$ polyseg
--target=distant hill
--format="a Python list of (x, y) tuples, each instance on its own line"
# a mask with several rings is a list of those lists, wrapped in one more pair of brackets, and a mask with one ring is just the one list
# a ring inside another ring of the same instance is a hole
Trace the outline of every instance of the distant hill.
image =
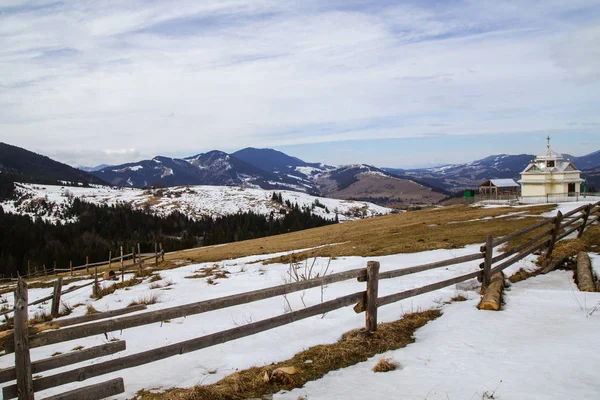
[(94, 167), (84, 166), (76, 166), (76, 168), (86, 172), (92, 172), (97, 171), (108, 167), (111, 165), (105, 164), (101, 164), (99, 165)]
[(415, 204), (432, 203), (437, 203), (446, 196), (443, 191), (404, 177), (400, 177), (369, 165), (360, 164), (339, 167), (319, 175), (316, 179), (322, 191), (326, 196), (344, 199), (353, 199), (373, 202), (377, 204), (390, 205), (401, 203)]
[(104, 184), (105, 182), (99, 178), (65, 164), (55, 161), (45, 156), (14, 146), (4, 143), (0, 143), (0, 172), (13, 176), (21, 182), (55, 184), (64, 181), (75, 183), (90, 184)]

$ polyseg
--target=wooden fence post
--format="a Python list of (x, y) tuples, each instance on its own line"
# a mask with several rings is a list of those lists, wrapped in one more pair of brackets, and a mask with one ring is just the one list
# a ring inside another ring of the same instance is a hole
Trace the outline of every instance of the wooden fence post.
[(112, 251), (109, 251), (108, 269), (110, 270), (111, 269), (112, 261)]
[(18, 400), (34, 400), (34, 395), (29, 344), (28, 321), (28, 298), (27, 285), (23, 279), (19, 279), (16, 292), (15, 302), (14, 325), (15, 359), (15, 368), (17, 384)]
[(551, 257), (553, 251), (555, 246), (561, 223), (563, 218), (562, 213), (561, 211), (558, 211), (557, 215), (554, 220), (554, 226), (552, 229), (552, 235), (549, 247), (548, 248), (545, 256), (547, 258)]
[(56, 318), (58, 316), (60, 309), (60, 301), (62, 289), (62, 277), (59, 277), (56, 281), (54, 285), (54, 289), (53, 294), (51, 308), (51, 316)]
[(44, 276), (48, 275), (47, 274), (47, 271), (45, 265), (46, 264), (43, 264), (43, 268)]
[(137, 248), (138, 258), (138, 262), (141, 258), (140, 243), (137, 243)]
[(371, 332), (375, 332), (377, 329), (377, 311), (378, 289), (378, 278), (380, 266), (380, 263), (375, 261), (369, 261), (367, 265), (367, 278), (366, 301), (365, 307), (366, 311), (366, 331)]
[(155, 241), (154, 245), (155, 253), (155, 266), (158, 266), (158, 257), (159, 259), (158, 250), (158, 245)]
[(581, 238), (584, 233), (585, 228), (588, 220), (591, 213), (592, 205), (590, 204), (589, 203), (585, 210), (585, 214), (583, 218), (583, 222), (578, 232), (577, 238)]
[(123, 251), (123, 246), (120, 246), (120, 256), (121, 270), (121, 274), (122, 282), (124, 282), (124, 268)]
[(486, 239), (486, 243), (484, 251), (484, 264), (482, 282), (482, 293), (489, 286), (491, 279), (491, 272), (493, 253), (493, 234), (488, 234)]
[(98, 296), (99, 286), (98, 277), (98, 273), (97, 266), (95, 266), (94, 269), (94, 281), (92, 297), (97, 298)]
[(132, 259), (134, 264), (135, 264), (136, 258), (135, 246), (132, 246), (131, 250), (132, 252)]
[(71, 260), (69, 263), (70, 274), (72, 277), (74, 273), (73, 272), (73, 264)]
[(162, 242), (160, 244), (159, 242), (159, 247), (161, 254), (162, 262), (164, 262), (164, 254)]
[(89, 273), (89, 258), (90, 257), (86, 256), (86, 273)]

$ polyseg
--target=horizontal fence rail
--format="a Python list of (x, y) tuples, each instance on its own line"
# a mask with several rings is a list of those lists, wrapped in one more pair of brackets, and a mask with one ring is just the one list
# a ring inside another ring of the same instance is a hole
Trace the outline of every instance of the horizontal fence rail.
[(437, 262), (411, 267), (384, 272), (379, 274), (379, 279), (389, 279), (408, 275), (426, 271), (429, 270), (459, 264), (484, 258), (484, 255), (480, 253), (473, 254), (449, 259)]
[[(204, 313), (211, 311), (266, 299), (304, 290), (360, 277), (366, 276), (366, 269), (362, 268), (328, 275), (323, 277), (244, 293), (168, 308), (147, 313), (112, 319), (104, 321), (52, 331), (43, 332), (30, 338), (30, 348), (38, 347), (105, 333), (151, 324), (182, 317)], [(10, 350), (13, 346), (9, 346), (6, 350)]]
[[(363, 298), (365, 292), (358, 292), (297, 311), (212, 334), (135, 354), (87, 366), (50, 376), (40, 378), (33, 381), (33, 388), (35, 392), (66, 384), (83, 380), (113, 372), (142, 365), (178, 355), (183, 354), (248, 336), (317, 315), (323, 314), (352, 304)], [(5, 399), (15, 398), (17, 394), (17, 384), (3, 388), (3, 394)]]

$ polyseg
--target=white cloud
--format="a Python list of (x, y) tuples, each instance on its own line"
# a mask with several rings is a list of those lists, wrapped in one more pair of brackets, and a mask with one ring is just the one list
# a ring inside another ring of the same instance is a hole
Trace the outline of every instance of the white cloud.
[[(534, 132), (573, 128), (567, 124), (574, 120), (592, 124), (600, 121), (596, 111), (600, 97), (597, 17), (600, 13), (598, 2), (515, 2), (481, 1), (424, 7), (418, 3), (389, 5), (370, 2), (343, 2), (341, 7), (319, 2), (240, 1), (139, 1), (70, 2), (59, 6), (25, 7), (19, 13), (8, 9), (0, 17), (0, 140), (47, 153), (90, 151), (95, 162), (104, 162), (107, 156), (148, 156), (170, 152), (193, 153), (200, 149), (282, 145), (366, 138), (393, 138), (437, 134), (471, 135), (500, 132)], [(103, 152), (96, 149), (136, 149), (135, 153)]]

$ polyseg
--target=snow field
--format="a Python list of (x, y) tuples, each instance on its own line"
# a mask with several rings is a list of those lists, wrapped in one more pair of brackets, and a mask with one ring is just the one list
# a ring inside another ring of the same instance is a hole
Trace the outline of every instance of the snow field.
[[(311, 400), (360, 398), (421, 400), (474, 399), (596, 399), (600, 385), (597, 375), (600, 359), (597, 350), (600, 345), (600, 311), (591, 313), (600, 303), (600, 293), (580, 293), (573, 282), (573, 273), (565, 271), (555, 271), (512, 285), (505, 295), (506, 306), (499, 312), (487, 312), (476, 310), (477, 298), (473, 297), (466, 302), (444, 306), (442, 317), (428, 324), (416, 332), (416, 342), (405, 348), (379, 355), (366, 362), (328, 374), (320, 380), (310, 382), (303, 388), (275, 395), (276, 400), (296, 400), (301, 395)], [(386, 373), (373, 373), (372, 369), (380, 357), (389, 357), (401, 364), (401, 369)]]
[[(59, 213), (60, 208), (68, 206), (74, 197), (93, 204), (114, 205), (124, 203), (139, 209), (147, 208), (160, 215), (167, 215), (177, 210), (193, 218), (207, 215), (214, 216), (228, 215), (240, 212), (251, 212), (268, 215), (273, 211), (277, 217), (282, 206), (271, 201), (273, 191), (258, 189), (221, 186), (190, 186), (169, 188), (150, 191), (127, 188), (116, 188), (104, 186), (82, 187), (24, 184), (17, 184), (17, 190), (23, 199), (19, 202), (7, 201), (0, 203), (6, 212), (39, 216), (53, 222), (60, 220), (66, 222)], [(315, 206), (312, 213), (328, 219), (334, 219), (337, 210), (340, 221), (357, 219), (363, 216), (363, 212), (354, 212), (364, 209), (364, 217), (388, 214), (391, 209), (367, 202), (321, 198), (298, 192), (276, 190), (283, 195), (284, 203), (287, 199), (293, 204), (297, 203), (300, 207), (313, 205), (317, 199), (325, 208)], [(53, 211), (33, 212), (27, 208), (37, 201), (44, 199), (54, 207)]]
[[(179, 387), (189, 387), (202, 383), (213, 383), (239, 369), (286, 360), (301, 350), (319, 344), (336, 342), (344, 332), (364, 326), (364, 314), (355, 314), (350, 306), (321, 316), (317, 316), (242, 339), (138, 367), (87, 380), (86, 385), (121, 376), (125, 379), (126, 393), (115, 398), (128, 398), (141, 389)], [(221, 268), (230, 272), (228, 279), (215, 279), (216, 285), (207, 284), (207, 278), (193, 279), (185, 278), (206, 267), (212, 267), (215, 263), (198, 264), (160, 272), (164, 279), (157, 284), (170, 280), (173, 285), (163, 289), (151, 289), (149, 280), (128, 290), (120, 290), (97, 301), (90, 299), (91, 289), (83, 289), (65, 296), (64, 300), (73, 306), (78, 303), (91, 304), (100, 312), (126, 307), (130, 302), (152, 293), (158, 293), (160, 302), (149, 306), (145, 312), (283, 284), (287, 281), (288, 264), (264, 265), (252, 262), (265, 256), (257, 256), (217, 263)], [(40, 348), (32, 349), (32, 360), (49, 357), (56, 352), (67, 353), (77, 346), (93, 347), (114, 338), (127, 340), (127, 351), (78, 365), (87, 365), (209, 334), (282, 314), (286, 311), (286, 301), (282, 296), (262, 301), (151, 325), (124, 330)], [(452, 287), (379, 308), (379, 322), (398, 320), (404, 313), (436, 307), (460, 292), (470, 298), (477, 298), (477, 283), (473, 279), (465, 292)], [(380, 295), (387, 295), (462, 274), (478, 268), (478, 261), (380, 282)], [(438, 250), (414, 254), (403, 254), (375, 258), (381, 263), (382, 271), (417, 265), (477, 252), (479, 245), (474, 245), (456, 250)], [(360, 257), (342, 257), (334, 260), (319, 258), (314, 268), (315, 272), (322, 272), (330, 261), (329, 271), (336, 272), (365, 267), (368, 259)], [(287, 299), (293, 310), (321, 303), (321, 288), (316, 288), (288, 295)], [(323, 301), (365, 289), (365, 284), (350, 280), (323, 287)], [(81, 382), (40, 392), (41, 398), (82, 386)], [(32, 289), (30, 295), (32, 299), (47, 295), (52, 289)], [(13, 355), (0, 357), (0, 368), (14, 365)], [(31, 314), (50, 307), (50, 303), (29, 308)], [(84, 314), (86, 307), (80, 306), (67, 318)], [(74, 368), (70, 366), (40, 374), (45, 376)], [(12, 305), (12, 297), (9, 293), (6, 298)]]

